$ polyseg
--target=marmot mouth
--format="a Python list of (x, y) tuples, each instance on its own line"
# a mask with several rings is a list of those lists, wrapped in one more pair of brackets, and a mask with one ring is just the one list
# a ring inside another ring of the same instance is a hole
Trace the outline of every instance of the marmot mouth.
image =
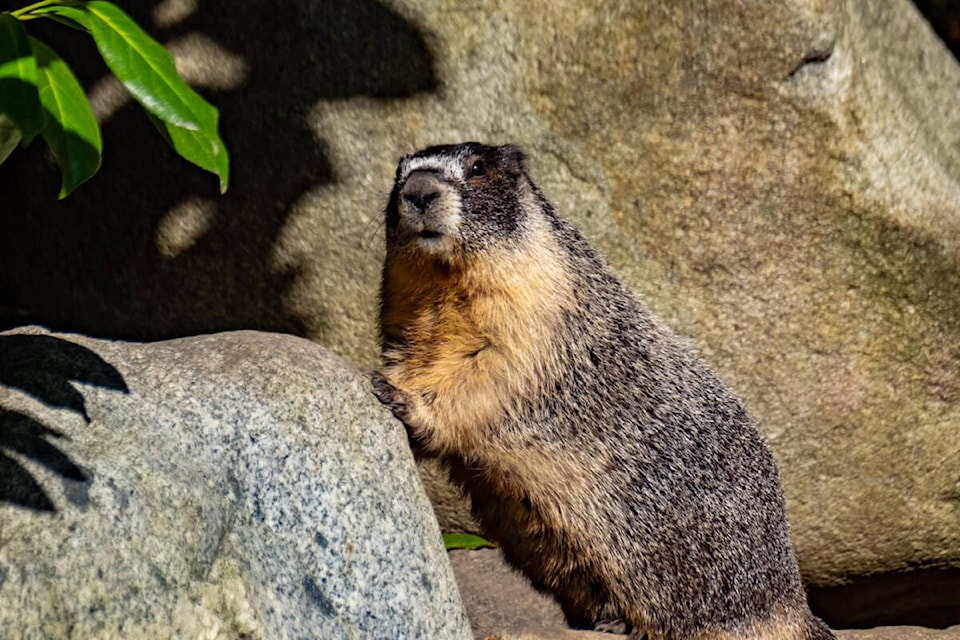
[(441, 237), (442, 235), (440, 232), (432, 230), (423, 230), (419, 233), (419, 237), (425, 239), (435, 239)]

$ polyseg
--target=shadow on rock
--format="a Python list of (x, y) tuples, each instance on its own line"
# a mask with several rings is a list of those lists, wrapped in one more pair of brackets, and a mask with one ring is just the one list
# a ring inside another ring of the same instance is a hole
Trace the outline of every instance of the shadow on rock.
[(930, 23), (935, 32), (957, 59), (960, 61), (960, 3), (955, 0), (913, 0), (916, 7)]
[[(66, 409), (76, 412), (90, 422), (83, 397), (69, 382), (74, 381), (126, 392), (127, 387), (120, 373), (93, 351), (71, 342), (50, 336), (10, 335), (0, 337), (0, 385), (20, 390), (49, 407)], [(7, 502), (41, 511), (55, 511), (54, 505), (40, 485), (20, 463), (8, 453), (16, 453), (45, 467), (67, 481), (88, 482), (91, 476), (54, 445), (54, 440), (67, 438), (63, 433), (42, 424), (33, 417), (17, 411), (0, 408), (0, 502)]]
[(849, 584), (843, 586), (814, 588), (809, 591), (810, 604), (814, 611), (834, 628), (867, 628), (886, 626), (910, 625), (943, 629), (960, 624), (960, 570), (950, 569), (923, 568), (900, 572), (854, 578)]
[[(60, 174), (42, 143), (15, 151), (0, 171), (0, 227), (0, 328), (38, 323), (57, 329), (115, 338), (151, 340), (242, 328), (305, 334), (304, 323), (283, 307), (297, 269), (276, 266), (275, 244), (293, 205), (308, 191), (337, 180), (322, 141), (304, 123), (317, 102), (351, 97), (398, 98), (434, 90), (438, 83), (424, 37), (406, 20), (375, 0), (331, 0), (290, 3), (208, 0), (186, 6), (185, 15), (159, 18), (173, 2), (119, 2), (133, 17), (167, 47), (188, 51), (188, 77), (196, 78), (199, 91), (220, 110), (221, 133), (232, 155), (229, 192), (220, 196), (215, 178), (176, 156), (156, 132), (138, 105), (129, 100), (105, 109), (103, 165), (100, 172), (63, 201), (56, 201)], [(59, 25), (31, 24), (31, 29), (70, 62), (92, 96), (101, 93), (108, 74), (88, 37)], [(310, 326), (324, 324), (320, 310)]]

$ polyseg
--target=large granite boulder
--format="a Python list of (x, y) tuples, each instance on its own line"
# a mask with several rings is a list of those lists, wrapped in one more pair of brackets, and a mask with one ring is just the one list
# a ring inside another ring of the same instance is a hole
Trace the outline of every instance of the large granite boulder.
[[(960, 166), (960, 68), (908, 1), (811, 0), (753, 3), (732, 0), (580, 3), (573, 0), (452, 4), (435, 0), (304, 0), (288, 3), (167, 0), (123, 5), (177, 52), (184, 72), (221, 108), (224, 137), (233, 151), (233, 183), (226, 197), (217, 197), (214, 179), (172, 157), (131, 102), (92, 63), (79, 65), (105, 127), (103, 172), (64, 202), (54, 202), (58, 178), (39, 144), (14, 154), (0, 170), (0, 314), (9, 324), (32, 320), (111, 337), (154, 338), (239, 327), (283, 330), (318, 340), (362, 367), (376, 361), (375, 323), (383, 208), (398, 155), (429, 143), (466, 139), (517, 142), (529, 149), (533, 174), (560, 210), (576, 222), (657, 312), (690, 338), (756, 414), (781, 463), (799, 560), (810, 583), (840, 590), (869, 575), (878, 598), (897, 590), (904, 571), (950, 600), (935, 607), (956, 610), (960, 564)], [(447, 505), (448, 522), (470, 526), (462, 511)], [(63, 34), (63, 54), (89, 52)]]
[(402, 428), (373, 398), (367, 382), (340, 359), (304, 339), (253, 332), (238, 332), (149, 344), (110, 342), (29, 330), (0, 336), (0, 630), (18, 630), (22, 638), (469, 638), (470, 632), (430, 505), (419, 483)]

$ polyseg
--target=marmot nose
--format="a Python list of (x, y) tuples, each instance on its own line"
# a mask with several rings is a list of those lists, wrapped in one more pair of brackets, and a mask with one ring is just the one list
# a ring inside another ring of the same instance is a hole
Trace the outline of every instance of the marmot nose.
[(401, 191), (401, 197), (412, 205), (418, 212), (423, 213), (431, 202), (437, 199), (440, 194), (440, 186), (438, 177), (432, 172), (422, 171), (414, 171), (408, 178)]

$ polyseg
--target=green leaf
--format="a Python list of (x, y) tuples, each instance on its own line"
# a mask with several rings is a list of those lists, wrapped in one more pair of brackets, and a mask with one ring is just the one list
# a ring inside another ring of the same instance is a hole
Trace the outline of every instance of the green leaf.
[(443, 533), (442, 536), (446, 550), (461, 549), (475, 549), (485, 547), (495, 547), (495, 544), (479, 536), (470, 534), (456, 533)]
[(76, 6), (70, 5), (52, 5), (38, 8), (31, 12), (32, 15), (47, 17), (73, 28), (81, 31), (90, 32), (90, 28), (88, 15), (83, 5)]
[(187, 129), (215, 128), (216, 111), (188, 86), (177, 73), (173, 58), (165, 48), (150, 37), (123, 11), (111, 3), (99, 0), (86, 3), (91, 32), (104, 60), (117, 77), (146, 109), (162, 120)]
[(26, 31), (20, 21), (8, 13), (1, 13), (0, 18), (0, 114), (6, 114), (18, 128), (25, 144), (29, 143), (42, 127), (42, 114), (37, 83), (37, 65)]
[(99, 50), (110, 69), (147, 111), (160, 120), (174, 149), (185, 158), (219, 177), (221, 191), (225, 191), (228, 183), (229, 158), (224, 145), (218, 134), (218, 111), (205, 101), (177, 74), (172, 56), (158, 43), (151, 38), (126, 14), (112, 3), (101, 0), (94, 0), (85, 4), (90, 29)]
[(37, 80), (40, 102), (44, 111), (41, 134), (55, 155), (62, 174), (61, 199), (96, 172), (100, 165), (102, 145), (99, 127), (81, 86), (66, 63), (51, 49), (42, 42), (31, 37), (29, 41), (37, 63)]
[(229, 176), (229, 157), (226, 149), (217, 138), (217, 145), (213, 150), (209, 145), (209, 141), (201, 132), (185, 129), (163, 121), (148, 113), (152, 122), (167, 142), (184, 158), (219, 177), (219, 185), (221, 193), (226, 192)]
[(21, 133), (19, 129), (13, 122), (13, 121), (4, 114), (0, 113), (0, 164), (2, 164), (14, 149), (21, 138)]

